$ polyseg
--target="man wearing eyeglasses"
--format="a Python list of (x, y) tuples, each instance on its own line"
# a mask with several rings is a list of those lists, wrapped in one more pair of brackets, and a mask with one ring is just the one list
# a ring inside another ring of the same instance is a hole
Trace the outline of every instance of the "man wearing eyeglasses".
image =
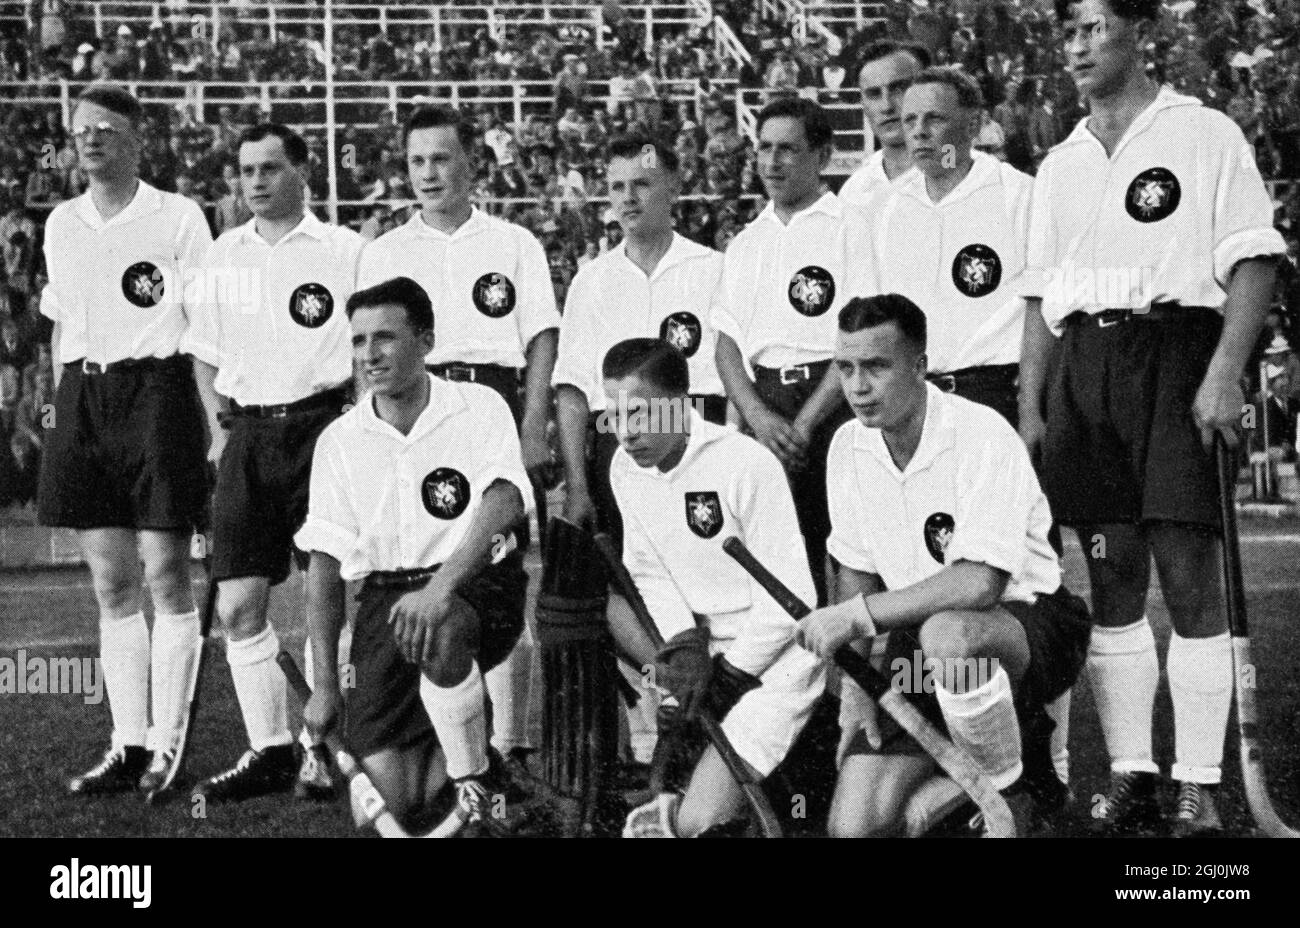
[[(44, 246), (49, 282), (41, 297), (41, 312), (54, 321), (54, 349), (62, 366), (56, 401), (56, 428), (49, 429), (39, 489), (41, 524), (76, 528), (99, 606), (100, 656), (112, 714), (112, 746), (101, 762), (68, 784), (73, 794), (97, 794), (135, 790), (149, 764), (151, 748), (160, 759), (174, 742), (185, 709), (186, 685), (198, 654), (199, 626), (189, 580), (189, 540), (202, 515), (206, 492), (204, 417), (188, 360), (178, 350), (191, 311), (185, 284), (212, 242), (206, 221), (196, 203), (139, 181), (142, 108), (135, 98), (120, 88), (103, 85), (90, 88), (77, 101), (72, 124), (79, 164), (91, 183), (86, 193), (55, 208), (48, 221)], [(152, 635), (141, 606), (141, 564), (155, 612)]]
[[(1231, 119), (1152, 81), (1144, 70), (1144, 47), (1153, 39), (1160, 10), (1159, 0), (1056, 0), (1068, 67), (1091, 112), (1039, 167), (1032, 196), (1027, 265), (1021, 292), (1029, 299), (1021, 360), (1020, 429), (1028, 447), (1042, 453), (1042, 482), (1055, 518), (1076, 530), (1088, 560), (1095, 620), (1087, 667), (1111, 762), (1112, 790), (1093, 814), (1110, 834), (1162, 828), (1152, 747), (1153, 704), (1160, 674), (1154, 638), (1144, 610), (1153, 556), (1173, 627), (1166, 668), (1174, 710), (1175, 778), (1180, 783), (1173, 831), (1181, 836), (1222, 831), (1214, 801), (1233, 686), (1229, 637), (1225, 630), (1218, 567), (1220, 523), (1212, 442), (1216, 432), (1234, 446), (1245, 400), (1238, 380), (1265, 318), (1283, 242), (1272, 226), (1272, 209), (1250, 146)], [(1055, 352), (1061, 356), (1048, 384), (1047, 368)]]

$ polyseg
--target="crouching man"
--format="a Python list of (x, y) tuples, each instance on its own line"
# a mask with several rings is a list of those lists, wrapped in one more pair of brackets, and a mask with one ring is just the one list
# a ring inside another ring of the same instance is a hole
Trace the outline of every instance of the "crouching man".
[[(640, 666), (654, 666), (654, 683), (675, 697), (684, 717), (703, 710), (714, 716), (753, 776), (764, 779), (790, 751), (825, 686), (824, 664), (794, 643), (795, 624), (721, 548), (726, 537), (737, 536), (803, 598), (815, 596), (788, 482), (777, 458), (755, 440), (708, 421), (690, 405), (688, 364), (681, 351), (659, 339), (635, 338), (612, 346), (602, 365), (607, 409), (599, 426), (617, 430), (620, 446), (611, 463), (610, 483), (624, 524), (623, 560), (667, 644), (658, 651), (637, 625), (626, 602), (611, 596), (610, 623), (617, 642)], [(633, 810), (626, 833), (692, 837), (740, 817), (745, 799), (716, 751), (710, 746), (694, 768), (684, 796)]]

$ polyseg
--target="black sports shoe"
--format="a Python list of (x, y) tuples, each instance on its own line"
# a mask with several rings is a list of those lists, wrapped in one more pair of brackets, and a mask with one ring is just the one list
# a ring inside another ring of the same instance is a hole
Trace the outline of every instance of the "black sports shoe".
[(160, 750), (152, 753), (147, 770), (140, 778), (138, 782), (138, 787), (143, 793), (150, 794), (160, 788), (166, 777), (175, 756), (174, 750)]
[(1216, 790), (1213, 786), (1184, 781), (1180, 785), (1176, 813), (1172, 823), (1172, 832), (1174, 837), (1214, 837), (1223, 835), (1223, 827), (1214, 798)]
[(1155, 774), (1144, 772), (1130, 772), (1121, 774), (1113, 774), (1111, 788), (1108, 794), (1095, 804), (1092, 811), (1094, 832), (1103, 835), (1134, 835), (1155, 833), (1163, 830), (1164, 823), (1156, 796), (1157, 778)]
[(266, 748), (260, 752), (250, 749), (240, 759), (234, 767), (199, 784), (194, 793), (210, 799), (237, 801), (289, 790), (294, 784), (296, 772), (292, 745), (277, 745)]
[(130, 745), (119, 748), (111, 748), (95, 767), (71, 779), (68, 784), (68, 792), (73, 795), (103, 795), (136, 790), (141, 777), (149, 763), (149, 752), (142, 746)]
[(301, 749), (301, 757), (293, 790), (295, 798), (320, 802), (330, 801), (336, 796), (335, 784), (329, 764), (328, 753), (324, 745), (316, 744), (307, 749)]

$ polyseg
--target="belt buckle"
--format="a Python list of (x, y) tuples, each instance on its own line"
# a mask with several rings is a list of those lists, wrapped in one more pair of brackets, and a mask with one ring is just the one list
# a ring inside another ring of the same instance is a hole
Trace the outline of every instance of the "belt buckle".
[(955, 393), (957, 385), (955, 376), (951, 374), (932, 375), (931, 380), (943, 393)]
[(1131, 316), (1131, 312), (1125, 311), (1118, 311), (1118, 315), (1108, 321), (1105, 317), (1107, 313), (1113, 311), (1105, 311), (1102, 313), (1098, 314), (1097, 324), (1099, 328), (1104, 328), (1113, 326), (1128, 320)]
[(278, 419), (287, 418), (288, 414), (288, 404), (280, 404), (268, 408), (267, 415), (268, 418)]
[(476, 371), (472, 366), (466, 365), (448, 365), (445, 371), (447, 380), (458, 382), (476, 382)]
[[(779, 369), (780, 383), (783, 385), (790, 385), (807, 380), (810, 376), (807, 364), (803, 365), (787, 365)], [(795, 377), (790, 375), (798, 371), (803, 376)]]
[(84, 358), (81, 366), (83, 375), (100, 375), (105, 373), (106, 365), (96, 362), (92, 362)]

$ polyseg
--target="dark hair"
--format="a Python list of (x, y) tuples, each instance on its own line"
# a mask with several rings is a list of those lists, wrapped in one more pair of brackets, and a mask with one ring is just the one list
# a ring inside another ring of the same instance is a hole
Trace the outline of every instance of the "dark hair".
[(348, 298), (345, 310), (349, 321), (358, 309), (392, 304), (404, 306), (408, 321), (415, 332), (433, 331), (434, 320), (431, 302), (425, 290), (415, 281), (407, 277), (396, 277), (356, 292)]
[(929, 51), (922, 45), (910, 42), (902, 42), (891, 40), (880, 40), (867, 45), (860, 54), (858, 64), (859, 71), (867, 64), (901, 52), (909, 54), (914, 58), (922, 69), (930, 67), (933, 59)]
[(912, 83), (913, 87), (925, 84), (941, 84), (951, 87), (956, 93), (959, 105), (966, 110), (981, 110), (984, 105), (983, 96), (977, 82), (968, 74), (953, 66), (927, 68), (915, 77)]
[(463, 150), (467, 156), (473, 157), (476, 144), (476, 132), (474, 124), (463, 116), (455, 109), (449, 106), (440, 104), (420, 106), (409, 117), (403, 129), (402, 138), (403, 147), (407, 145), (411, 133), (416, 130), (446, 127), (453, 127)]
[(857, 297), (852, 299), (841, 308), (838, 318), (838, 329), (847, 335), (892, 322), (896, 323), (903, 336), (915, 345), (919, 351), (925, 351), (927, 342), (927, 325), (925, 313), (908, 298), (899, 294), (886, 294), (867, 297)]
[(686, 357), (681, 351), (662, 339), (654, 338), (634, 338), (619, 342), (609, 349), (604, 358), (602, 366), (602, 376), (606, 379), (621, 379), (636, 373), (662, 389), (677, 393), (687, 393), (689, 389), (689, 371)]
[(259, 142), (271, 137), (278, 138), (282, 143), (287, 160), (296, 167), (301, 167), (307, 163), (309, 156), (308, 145), (302, 136), (291, 128), (281, 124), (268, 122), (248, 127), (242, 131), (239, 140), (239, 147), (245, 144)]
[(143, 109), (137, 98), (124, 88), (114, 85), (94, 85), (82, 92), (77, 99), (77, 106), (86, 103), (94, 104), (128, 119), (133, 128), (137, 128), (143, 117)]
[(652, 150), (660, 166), (669, 173), (676, 173), (679, 168), (679, 159), (673, 148), (660, 138), (637, 133), (618, 136), (607, 145), (607, 161), (612, 161), (616, 158), (631, 159), (642, 157), (648, 150)]
[(756, 125), (756, 134), (760, 135), (765, 122), (775, 117), (787, 117), (797, 119), (802, 123), (807, 141), (810, 147), (816, 149), (831, 145), (833, 138), (833, 129), (826, 111), (814, 101), (795, 96), (784, 96), (773, 100), (764, 106), (758, 115)]
[[(1112, 13), (1121, 18), (1129, 20), (1143, 19), (1155, 22), (1160, 15), (1161, 0), (1103, 0)], [(1081, 0), (1055, 0), (1055, 12), (1059, 21), (1064, 22), (1069, 18), (1069, 7), (1075, 5)]]

